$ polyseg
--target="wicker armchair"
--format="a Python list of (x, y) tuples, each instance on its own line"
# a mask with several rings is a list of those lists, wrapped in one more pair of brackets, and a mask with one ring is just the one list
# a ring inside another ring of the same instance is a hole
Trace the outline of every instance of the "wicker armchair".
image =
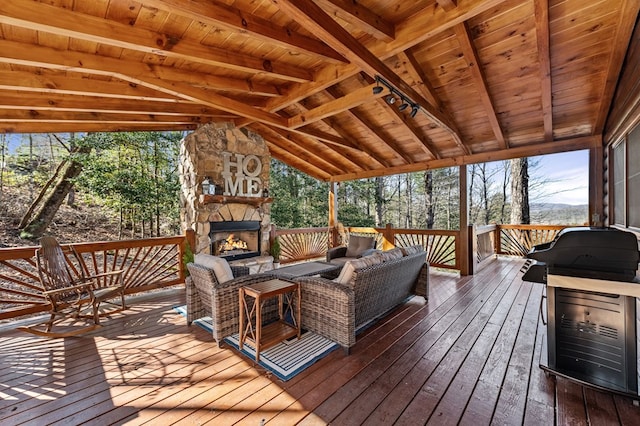
[[(195, 263), (186, 264), (190, 274), (186, 282), (187, 322), (190, 326), (194, 320), (207, 316), (212, 317), (212, 335), (220, 347), (225, 337), (238, 333), (239, 329), (239, 288), (242, 286), (273, 279), (273, 275), (269, 272), (259, 274), (249, 275), (249, 268), (231, 266), (234, 278), (222, 283), (218, 281), (213, 270)], [(269, 300), (263, 311), (263, 323), (278, 318), (277, 299)]]

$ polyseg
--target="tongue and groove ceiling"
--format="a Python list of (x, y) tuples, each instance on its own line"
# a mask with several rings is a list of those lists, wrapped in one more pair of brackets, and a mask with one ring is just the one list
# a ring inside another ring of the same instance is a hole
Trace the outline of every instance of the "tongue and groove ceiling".
[[(607, 117), (640, 6), (635, 0), (147, 0), (13, 0), (0, 2), (0, 133), (190, 130), (210, 121), (231, 121), (264, 137), (274, 157), (324, 181), (337, 181), (600, 146)], [(392, 92), (396, 102), (387, 101)]]

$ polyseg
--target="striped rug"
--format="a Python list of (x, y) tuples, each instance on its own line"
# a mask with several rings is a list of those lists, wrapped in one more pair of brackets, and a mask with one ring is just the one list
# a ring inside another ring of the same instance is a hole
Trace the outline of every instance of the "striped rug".
[[(303, 331), (300, 339), (294, 338), (284, 341), (268, 349), (261, 351), (259, 365), (271, 372), (283, 381), (289, 380), (320, 359), (339, 347), (337, 343), (309, 331)], [(249, 342), (244, 344), (241, 352), (255, 363), (255, 349)], [(204, 317), (193, 322), (208, 331), (212, 331), (211, 317)], [(227, 344), (238, 350), (238, 333), (224, 339)], [(186, 317), (186, 306), (180, 306), (173, 308), (179, 313)]]

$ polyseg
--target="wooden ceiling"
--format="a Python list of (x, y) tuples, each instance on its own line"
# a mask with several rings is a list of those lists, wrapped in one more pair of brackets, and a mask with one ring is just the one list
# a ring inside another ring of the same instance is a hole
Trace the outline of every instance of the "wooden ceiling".
[[(211, 121), (232, 121), (264, 136), (274, 157), (319, 179), (336, 181), (493, 160), (588, 148), (601, 144), (604, 126), (640, 6), (639, 0), (307, 0), (5, 0), (0, 2), (0, 132), (11, 133), (160, 130), (188, 130)], [(410, 107), (400, 112), (398, 93), (421, 107), (413, 118)], [(389, 86), (396, 92), (396, 103), (388, 104)], [(375, 77), (389, 82), (380, 86)], [(384, 90), (373, 93), (377, 84)]]

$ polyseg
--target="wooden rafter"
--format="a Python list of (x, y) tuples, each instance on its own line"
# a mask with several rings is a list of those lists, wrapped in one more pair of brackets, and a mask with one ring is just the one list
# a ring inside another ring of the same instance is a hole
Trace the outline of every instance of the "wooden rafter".
[[(442, 103), (435, 91), (422, 67), (418, 62), (410, 50), (398, 52), (397, 56), (405, 65), (405, 67), (412, 79), (419, 83), (416, 87), (416, 90), (420, 92), (433, 106), (442, 109)], [(450, 116), (449, 112), (443, 110), (443, 113)], [(453, 122), (453, 118), (449, 119)]]
[(275, 25), (270, 21), (253, 16), (251, 14), (224, 4), (214, 0), (192, 0), (188, 2), (181, 0), (145, 0), (145, 5), (168, 11), (215, 27), (220, 25), (240, 33), (245, 33), (269, 43), (275, 43), (288, 48), (292, 47), (298, 51), (316, 55), (320, 55), (327, 59), (339, 62), (346, 62), (345, 58), (322, 42), (316, 39), (302, 35), (288, 28)]
[(11, 25), (92, 42), (105, 44), (156, 55), (171, 57), (209, 65), (252, 73), (257, 72), (268, 74), (287, 80), (301, 82), (312, 80), (313, 76), (308, 72), (279, 61), (272, 61), (246, 55), (240, 55), (229, 51), (175, 38), (170, 35), (138, 28), (88, 15), (83, 16), (80, 20), (77, 14), (58, 7), (38, 4), (30, 0), (13, 0), (9, 2), (0, 2), (0, 22)]
[(51, 133), (52, 125), (55, 125), (56, 133), (87, 132), (106, 132), (141, 131), (194, 130), (198, 127), (198, 123), (184, 123), (180, 122), (168, 123), (153, 123), (131, 122), (124, 121), (107, 123), (69, 121), (65, 120), (60, 122), (45, 121), (41, 122), (35, 121), (11, 122), (0, 122), (0, 132), (5, 133)]
[(14, 90), (28, 92), (66, 94), (82, 96), (92, 96), (145, 101), (174, 102), (179, 98), (155, 91), (142, 86), (132, 85), (125, 82), (103, 81), (90, 80), (85, 78), (75, 78), (59, 73), (50, 73), (46, 75), (23, 71), (12, 71), (0, 70), (0, 90)]
[[(281, 117), (263, 110), (250, 107), (243, 103), (221, 95), (211, 97), (213, 94), (184, 83), (166, 80), (157, 75), (156, 71), (163, 68), (111, 58), (99, 57), (87, 54), (75, 53), (73, 59), (66, 57), (53, 49), (43, 47), (31, 48), (20, 51), (13, 46), (11, 54), (0, 57), (0, 62), (11, 63), (18, 62), (22, 65), (35, 66), (46, 68), (115, 77), (136, 84), (140, 84), (153, 89), (205, 105), (280, 127), (287, 127), (287, 121)], [(0, 48), (7, 44), (17, 44), (13, 42), (0, 41)], [(164, 67), (167, 72), (172, 71)]]
[(319, 155), (311, 148), (307, 147), (308, 144), (300, 139), (299, 135), (287, 134), (284, 130), (276, 128), (263, 124), (255, 124), (251, 127), (255, 130), (264, 135), (270, 135), (272, 141), (276, 141), (279, 146), (287, 151), (289, 155), (294, 154), (295, 157), (301, 158), (314, 165), (314, 166), (328, 174), (333, 174), (338, 168), (331, 162)]
[(536, 28), (536, 39), (539, 55), (540, 68), (541, 98), (543, 118), (544, 136), (545, 142), (553, 141), (553, 122), (552, 99), (551, 64), (549, 52), (550, 48), (549, 17), (549, 4), (548, 0), (535, 0), (534, 5)]
[(162, 113), (166, 115), (197, 115), (209, 117), (213, 119), (234, 119), (236, 115), (227, 113), (188, 101), (182, 100), (171, 102), (171, 107), (167, 108), (166, 103), (151, 101), (134, 101), (88, 96), (75, 96), (53, 93), (43, 97), (32, 97), (28, 94), (22, 93), (12, 93), (4, 91), (0, 93), (0, 108), (46, 111), (51, 110), (86, 112), (93, 112), (91, 111), (137, 114), (155, 114)]
[[(348, 114), (352, 119), (358, 122), (367, 129), (367, 131), (373, 138), (389, 148), (404, 161), (409, 164), (413, 162), (412, 158), (406, 154), (402, 148), (395, 141), (385, 134), (366, 117), (361, 112), (354, 108), (352, 109), (345, 110), (344, 113)], [(327, 89), (327, 92), (331, 97), (339, 99), (345, 95), (335, 86)]]
[[(361, 145), (338, 123), (332, 118), (327, 118), (323, 119), (333, 130), (339, 134), (342, 142), (340, 146), (349, 148), (368, 155), (377, 166), (388, 167), (390, 164), (368, 148), (367, 146)], [(304, 127), (298, 130), (305, 131), (307, 134), (325, 142), (332, 143), (325, 138), (323, 138), (324, 133), (314, 129)], [(373, 168), (368, 164), (359, 164), (363, 169), (367, 170)]]
[(328, 14), (334, 16), (338, 17), (346, 21), (381, 40), (388, 42), (395, 38), (395, 29), (393, 24), (355, 1), (351, 0), (320, 0), (319, 3)]
[(346, 95), (312, 109), (306, 112), (300, 114), (289, 119), (289, 127), (293, 129), (303, 126), (347, 110), (371, 101), (378, 97), (384, 96), (384, 93), (375, 94), (371, 93), (376, 84), (372, 84), (353, 91)]
[(438, 125), (448, 130), (464, 152), (468, 152), (467, 148), (462, 144), (454, 123), (450, 123), (440, 112), (434, 108), (419, 94), (399, 77), (375, 55), (355, 39), (311, 0), (278, 0), (277, 5), (289, 15), (295, 18), (301, 23), (321, 35), (328, 44), (356, 64), (364, 71), (371, 76), (380, 75), (402, 92), (419, 104), (431, 119)]
[(500, 149), (504, 149), (508, 148), (508, 144), (505, 138), (489, 93), (486, 80), (479, 57), (471, 39), (466, 23), (461, 23), (454, 26), (454, 30), (461, 47), (465, 61), (472, 76), (482, 104), (486, 112), (487, 118), (495, 136)]

